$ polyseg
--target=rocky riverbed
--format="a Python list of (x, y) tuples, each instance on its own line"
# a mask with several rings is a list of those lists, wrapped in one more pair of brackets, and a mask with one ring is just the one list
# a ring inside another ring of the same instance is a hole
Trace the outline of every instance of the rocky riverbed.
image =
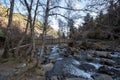
[[(1, 63), (0, 74), (0, 80), (120, 80), (120, 52), (99, 51), (93, 50), (84, 50), (76, 47), (62, 46), (62, 47), (55, 45), (57, 46), (50, 46), (46, 47), (45, 52), (46, 54), (43, 55), (43, 57), (41, 65), (39, 68), (33, 68), (36, 63), (36, 58), (35, 58), (34, 62), (28, 63), (25, 59), (25, 61), (21, 59), (23, 61), (19, 63), (18, 64), (19, 60), (13, 59), (7, 62)], [(37, 51), (39, 55), (40, 49), (38, 49)], [(31, 69), (33, 70), (30, 70)]]
[[(50, 52), (43, 56), (45, 58), (42, 63), (44, 65), (48, 65), (47, 69), (48, 68), (50, 67), (50, 69), (46, 71), (46, 80), (120, 80), (120, 52), (112, 52), (102, 51), (88, 50), (84, 50), (80, 49), (74, 50), (73, 48), (69, 48), (63, 47), (53, 46), (55, 47), (48, 48), (48, 49)], [(70, 53), (68, 52), (74, 52), (72, 53), (68, 54)], [(52, 64), (52, 69), (51, 67)], [(75, 51), (75, 55), (74, 53)]]

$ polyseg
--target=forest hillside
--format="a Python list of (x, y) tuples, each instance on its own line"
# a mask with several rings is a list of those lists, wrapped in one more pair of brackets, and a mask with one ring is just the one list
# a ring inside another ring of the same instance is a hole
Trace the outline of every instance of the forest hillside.
[[(25, 30), (27, 20), (27, 16), (26, 16), (22, 14), (14, 13), (13, 16), (13, 24), (12, 24), (14, 29), (13, 34), (14, 32), (17, 36), (21, 36), (19, 34), (23, 35), (20, 33), (23, 33)], [(0, 37), (4, 37), (5, 35), (5, 31), (7, 27), (8, 21), (8, 19), (9, 9), (4, 6), (1, 4), (0, 5)], [(35, 36), (38, 37), (39, 37), (42, 32), (43, 29), (42, 24), (40, 21), (36, 21), (35, 26)], [(51, 27), (49, 25), (48, 31), (47, 29), (47, 34), (50, 36), (54, 36), (55, 38), (58, 37), (57, 32), (58, 31), (56, 31)], [(27, 35), (28, 33), (29, 35), (30, 30), (29, 28)]]

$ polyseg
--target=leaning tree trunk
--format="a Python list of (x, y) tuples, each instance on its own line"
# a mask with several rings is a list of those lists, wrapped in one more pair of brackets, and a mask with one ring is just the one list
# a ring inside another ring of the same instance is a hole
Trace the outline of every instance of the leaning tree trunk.
[(9, 52), (10, 44), (12, 41), (11, 40), (12, 32), (11, 34), (12, 26), (12, 20), (13, 16), (14, 4), (15, 0), (11, 0), (10, 5), (10, 11), (8, 23), (6, 35), (5, 40), (4, 51), (2, 57), (7, 58), (9, 57)]

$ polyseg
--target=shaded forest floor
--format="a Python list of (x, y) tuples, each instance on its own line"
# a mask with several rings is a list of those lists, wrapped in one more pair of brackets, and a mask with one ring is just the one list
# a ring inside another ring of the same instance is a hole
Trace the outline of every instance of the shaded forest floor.
[(34, 67), (36, 63), (36, 60), (35, 59), (31, 60), (30, 61), (30, 57), (20, 57), (16, 58), (10, 58), (6, 59), (0, 58), (0, 80), (44, 80), (44, 77), (42, 73), (41, 74), (41, 69), (35, 68)]

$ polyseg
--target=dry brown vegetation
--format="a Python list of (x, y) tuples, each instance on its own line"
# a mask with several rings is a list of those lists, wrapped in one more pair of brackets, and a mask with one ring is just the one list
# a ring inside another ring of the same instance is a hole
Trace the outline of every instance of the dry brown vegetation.
[[(15, 13), (13, 15), (13, 27), (16, 31), (17, 28), (20, 32), (21, 33), (22, 33), (26, 30), (25, 29), (26, 25), (25, 27), (27, 21), (25, 20), (27, 20), (27, 16), (21, 14)], [(7, 15), (8, 11), (7, 8), (1, 5), (0, 6), (0, 28), (6, 28), (7, 27), (8, 19), (8, 13)], [(38, 21), (36, 21), (35, 28), (35, 33), (37, 37), (38, 35), (39, 37), (40, 33), (42, 33), (42, 28), (43, 30), (42, 25), (42, 23)], [(57, 31), (56, 31), (51, 27), (49, 27), (48, 30), (48, 35), (52, 35), (56, 37), (59, 35), (57, 35)]]

